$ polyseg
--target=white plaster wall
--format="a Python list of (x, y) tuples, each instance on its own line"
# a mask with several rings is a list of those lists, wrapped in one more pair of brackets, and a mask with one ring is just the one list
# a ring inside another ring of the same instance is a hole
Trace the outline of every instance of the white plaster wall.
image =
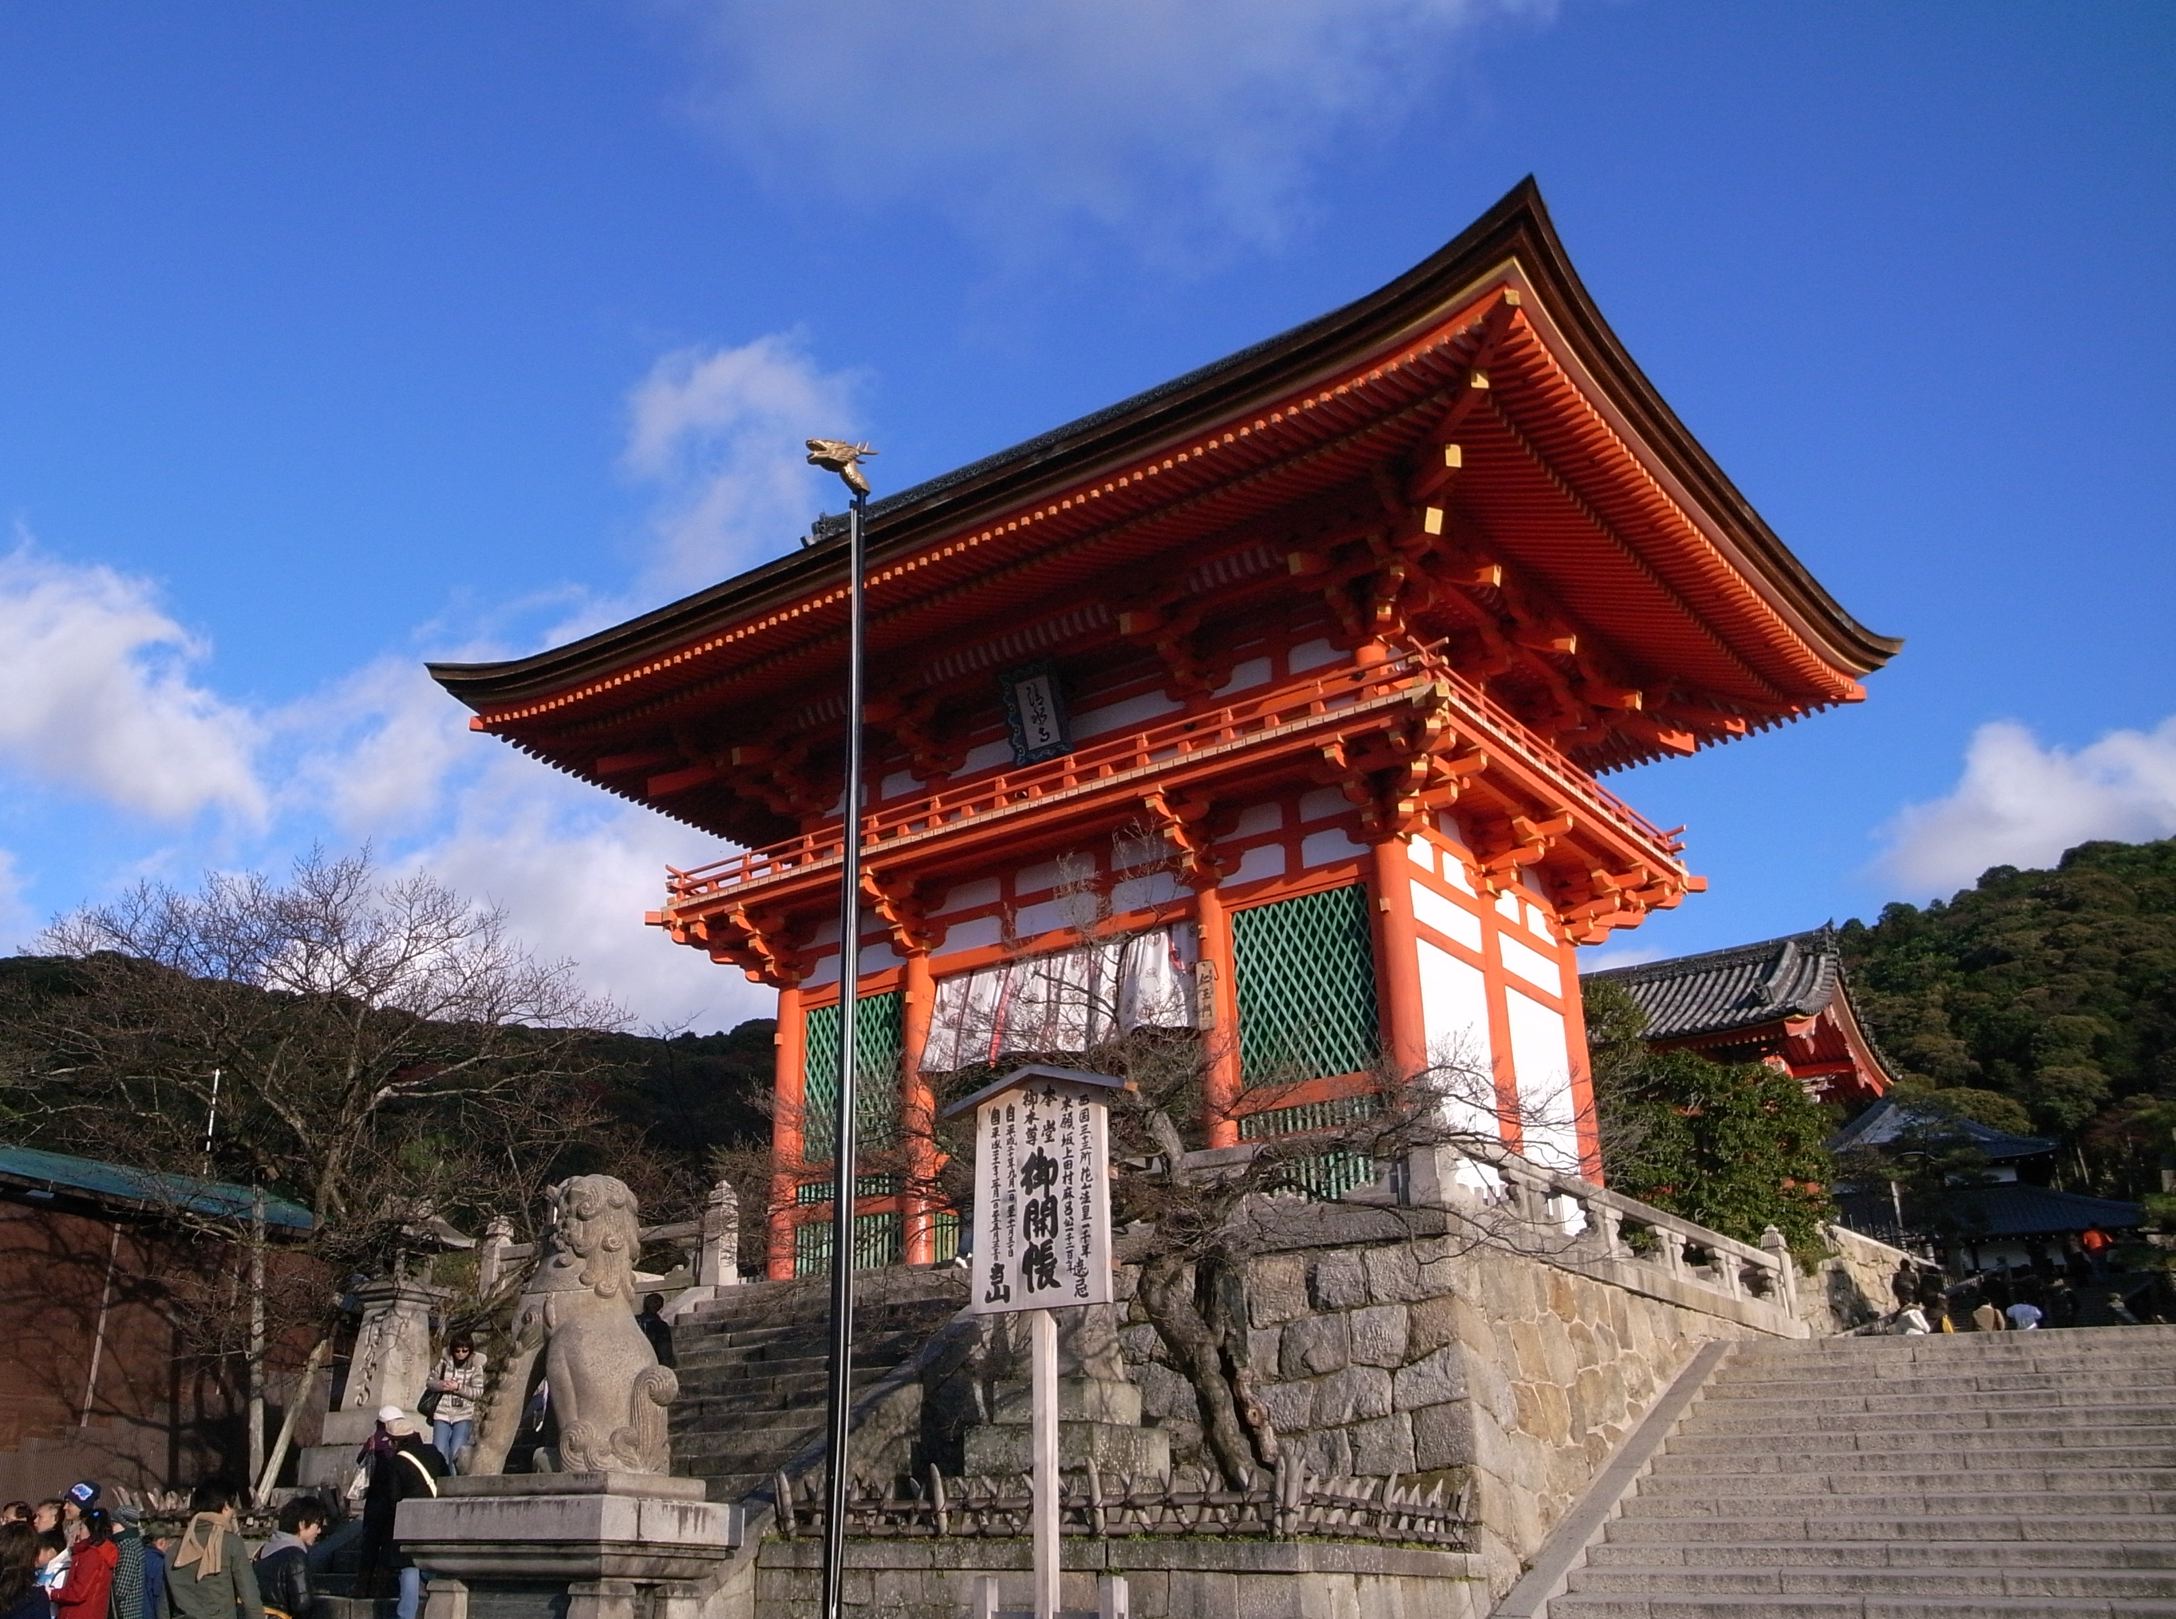
[(1524, 1153), (1530, 1160), (1561, 1172), (1579, 1172), (1578, 1138), (1571, 1089), (1567, 1028), (1562, 1015), (1512, 988), (1506, 994), (1512, 1061), (1519, 1093)]
[(1417, 883), (1412, 888), (1415, 919), (1479, 955), (1482, 950), (1482, 920), (1468, 910), (1429, 888)]
[(1507, 970), (1552, 996), (1558, 994), (1562, 980), (1559, 965), (1556, 959), (1500, 932), (1498, 938), (1501, 959)]
[(1447, 1076), (1446, 1123), (1454, 1130), (1494, 1138), (1498, 1131), (1494, 1100), (1486, 982), (1480, 970), (1425, 940), (1418, 944), (1418, 961), (1424, 1029), (1431, 1058)]

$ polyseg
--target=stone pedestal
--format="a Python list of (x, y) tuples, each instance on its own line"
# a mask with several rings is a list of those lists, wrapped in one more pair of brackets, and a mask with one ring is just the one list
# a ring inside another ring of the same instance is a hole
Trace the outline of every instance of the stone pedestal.
[(374, 1428), (377, 1409), (391, 1403), (412, 1414), (433, 1366), (431, 1315), (450, 1295), (447, 1290), (409, 1279), (384, 1278), (356, 1290), (363, 1314), (340, 1407), (324, 1417), (319, 1443), (305, 1448), (297, 1458), (297, 1483), (308, 1490), (340, 1489), (353, 1471), (355, 1454)]
[(740, 1539), (740, 1509), (705, 1501), (702, 1481), (657, 1475), (583, 1474), (459, 1476), (442, 1481), (438, 1499), (410, 1499), (399, 1508), (395, 1533), (429, 1580), (426, 1619), (704, 1619), (719, 1608), (719, 1581)]
[[(1092, 1461), (1100, 1472), (1143, 1480), (1168, 1480), (1171, 1474), (1170, 1435), (1163, 1429), (1141, 1427), (1141, 1395), (1132, 1383), (1099, 1377), (1062, 1377), (1058, 1380), (1059, 1464), (1061, 1470), (1083, 1469)], [(968, 1431), (964, 1439), (964, 1461), (967, 1474), (1024, 1473), (1032, 1469), (1031, 1398), (1028, 1383), (999, 1383), (992, 1421)]]

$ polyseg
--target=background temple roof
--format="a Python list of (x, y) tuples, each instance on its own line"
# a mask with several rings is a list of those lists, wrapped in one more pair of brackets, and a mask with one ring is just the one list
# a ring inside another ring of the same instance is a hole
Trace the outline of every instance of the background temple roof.
[(1991, 1162), (2001, 1162), (2053, 1152), (2057, 1143), (2051, 1139), (2019, 1135), (1930, 1106), (1906, 1103), (1887, 1097), (1868, 1108), (1830, 1139), (1828, 1147), (1835, 1154), (1860, 1149), (1929, 1144), (1975, 1148)]
[[(124, 1204), (151, 1214), (174, 1213), (229, 1220), (248, 1219), (253, 1195), (249, 1187), (188, 1176), (152, 1172), (85, 1158), (18, 1146), (0, 1147), (0, 1187), (18, 1188), (33, 1194), (46, 1192), (107, 1205)], [(309, 1211), (291, 1200), (269, 1195), (265, 1204), (267, 1225), (292, 1230), (308, 1230), (313, 1222)]]
[(1646, 1038), (1653, 1040), (1687, 1038), (1758, 1028), (1775, 1022), (1814, 1016), (1829, 1006), (1842, 978), (1834, 931), (1826, 928), (1715, 951), (1591, 973), (1589, 979), (1616, 984), (1630, 994), (1647, 1016)]

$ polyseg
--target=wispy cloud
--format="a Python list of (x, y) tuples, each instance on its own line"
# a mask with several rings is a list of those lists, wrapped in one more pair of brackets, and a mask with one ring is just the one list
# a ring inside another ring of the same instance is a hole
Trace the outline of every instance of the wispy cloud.
[(2096, 839), (2134, 841), (2176, 835), (2176, 715), (2149, 731), (2116, 730), (2075, 751), (2041, 743), (2027, 727), (2003, 720), (1979, 726), (1967, 748), (1962, 775), (1949, 794), (1905, 807), (1883, 829), (1882, 871), (1918, 895), (1970, 886), (1990, 865), (2042, 866), (2052, 864), (2067, 848)]
[(1275, 244), (1307, 213), (1307, 192), (1327, 157), (1394, 128), (1428, 98), (1446, 93), (1484, 26), (1504, 19), (1547, 20), (1554, 0), (1063, 0), (1025, 6), (1004, 0), (838, 0), (815, 11), (748, 0), (686, 0), (670, 9), (691, 22), (701, 51), (694, 108), (744, 162), (779, 188), (808, 191), (857, 211), (886, 203), (939, 209), (978, 237), (1016, 256), (1050, 257), (1082, 228), (1158, 255), (1212, 251), (1231, 242)]
[(656, 491), (657, 503), (641, 587), (653, 593), (707, 586), (792, 546), (831, 491), (811, 474), (800, 447), (808, 435), (841, 436), (854, 431), (856, 378), (818, 365), (795, 334), (770, 334), (738, 346), (685, 348), (662, 356), (630, 392), (623, 468)]
[(199, 677), (210, 647), (163, 608), (155, 584), (104, 566), (72, 563), (43, 554), (21, 531), (0, 564), (0, 764), (36, 783), (83, 795), (162, 822), (184, 821), (210, 809), (255, 822), (266, 813), (267, 797), (254, 761), (260, 730), (250, 712), (217, 696)]

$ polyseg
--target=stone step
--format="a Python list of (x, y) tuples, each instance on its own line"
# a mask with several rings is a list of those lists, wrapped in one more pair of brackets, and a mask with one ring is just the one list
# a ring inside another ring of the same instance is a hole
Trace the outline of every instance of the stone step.
[[(1791, 1452), (1799, 1456), (1835, 1456), (1905, 1452), (1973, 1457), (1975, 1466), (1983, 1455), (2015, 1450), (2040, 1452), (2138, 1448), (2160, 1449), (2176, 1457), (2176, 1425), (2096, 1428), (2025, 1427), (1919, 1428), (1901, 1432), (1893, 1424), (1866, 1431), (1833, 1433), (1823, 1430), (1788, 1436)], [(1734, 1457), (1749, 1453), (1743, 1433), (1679, 1432), (1673, 1433), (1664, 1445), (1665, 1456)]]
[(1977, 1567), (1967, 1563), (1949, 1567), (1860, 1569), (1667, 1567), (1647, 1569), (1618, 1567), (1576, 1569), (1570, 1576), (1570, 1590), (1583, 1593), (1738, 1595), (1851, 1595), (1891, 1597), (2176, 1598), (2176, 1575), (2167, 1572)]
[[(1730, 1515), (1728, 1543), (1765, 1544), (1805, 1542), (1965, 1541), (1991, 1543), (2026, 1541), (2084, 1545), (2126, 1545), (2176, 1544), (2176, 1520), (2144, 1513), (2124, 1514), (2115, 1522), (2095, 1513), (2050, 1515), (2045, 1501), (2037, 1501), (2031, 1511), (1972, 1510), (1971, 1506), (1947, 1504), (1905, 1520), (1890, 1512), (1879, 1516), (1809, 1515), (1804, 1512)], [(1607, 1543), (1708, 1545), (1720, 1539), (1698, 1516), (1620, 1516), (1609, 1523), (1604, 1532)]]
[(2006, 1430), (2022, 1427), (2103, 1430), (2176, 1425), (2176, 1403), (2092, 1406), (2045, 1406), (2031, 1410), (1972, 1408), (1919, 1413), (1909, 1422), (1887, 1411), (1813, 1411), (1744, 1403), (1695, 1406), (1680, 1423), (1678, 1432), (1690, 1434), (1754, 1434), (1780, 1436), (1807, 1433), (1916, 1432), (1983, 1429)]
[(2119, 1389), (2080, 1386), (2067, 1388), (1949, 1393), (1889, 1393), (1876, 1388), (1861, 1392), (1808, 1394), (1803, 1391), (1731, 1397), (1712, 1390), (1701, 1400), (1696, 1416), (1744, 1410), (1749, 1414), (1806, 1415), (1885, 1413), (1903, 1418), (1954, 1411), (2029, 1413), (2046, 1409), (2122, 1410), (2135, 1408)]
[(2176, 1615), (2176, 1604), (2155, 1599), (2131, 1599), (1973, 1596), (1956, 1598), (1843, 1595), (1680, 1595), (1656, 1596), (1566, 1593), (1549, 1604), (1549, 1619), (1968, 1619), (1972, 1616), (2000, 1616), (2004, 1619), (2123, 1619)]
[[(2101, 1390), (2166, 1388), (2176, 1367), (2157, 1365), (2097, 1366), (2058, 1370), (2031, 1367), (1921, 1370), (1905, 1368), (1878, 1370), (1855, 1380), (1864, 1385), (1848, 1391), (1897, 1395), (2059, 1392), (2077, 1387), (2089, 1375), (2092, 1387)], [(1812, 1387), (1825, 1387), (1819, 1380), (1802, 1377), (1751, 1378), (1733, 1376), (1715, 1381), (1703, 1394), (1707, 1400), (1769, 1399), (1804, 1395)]]
[(1732, 1363), (1767, 1358), (1811, 1360), (1848, 1358), (1886, 1352), (1893, 1346), (1901, 1346), (1905, 1352), (1926, 1357), (2041, 1351), (2050, 1348), (2072, 1351), (2147, 1351), (2176, 1349), (2176, 1327), (2156, 1324), (2133, 1328), (2106, 1325), (1983, 1332), (1975, 1330), (1913, 1335), (1879, 1332), (1795, 1340), (1765, 1339), (1744, 1341), (1733, 1347)]
[(1841, 1541), (1829, 1539), (1771, 1543), (1736, 1540), (1724, 1544), (1706, 1536), (1677, 1542), (1602, 1542), (1586, 1552), (1588, 1566), (1651, 1568), (1684, 1565), (1723, 1568), (1788, 1567), (1853, 1568), (1953, 1566), (2062, 1568), (2089, 1572), (2121, 1568), (2176, 1572), (2176, 1543), (2129, 1545), (2104, 1542), (2024, 1541)]
[[(2052, 1504), (2044, 1488), (2036, 1486), (2016, 1492), (1937, 1490), (1833, 1493), (1779, 1490), (1759, 1493), (1746, 1489), (1688, 1491), (1680, 1489), (1657, 1495), (1638, 1494), (1623, 1504), (1625, 1517), (1795, 1518), (1968, 1516), (2046, 1513)], [(2149, 1492), (2065, 1490), (2059, 1503), (2066, 1516), (2149, 1517), (2176, 1511), (2176, 1495)], [(1940, 1481), (1954, 1486), (1954, 1475)]]
[(1833, 1496), (1948, 1494), (1971, 1497), (2060, 1492), (2066, 1499), (2075, 1495), (2132, 1491), (2164, 1494), (2176, 1502), (2176, 1469), (2067, 1468), (2029, 1469), (2001, 1472), (1975, 1470), (1840, 1472), (1709, 1473), (1644, 1482), (1640, 1492), (1664, 1500), (1680, 1494), (1701, 1496), (1728, 1495), (1751, 1500), (1772, 1501)]
[[(1918, 1447), (1865, 1451), (1791, 1448), (1780, 1452), (1736, 1451), (1689, 1455), (1668, 1450), (1651, 1465), (1650, 1476), (1655, 1479), (1829, 1475), (1901, 1475), (1925, 1466), (1930, 1456), (1941, 1454), (1939, 1449)], [(1973, 1451), (1969, 1466), (1958, 1471), (1973, 1476), (1999, 1476), (2050, 1468), (2058, 1459), (2061, 1470), (2165, 1470), (2176, 1479), (2176, 1446), (2078, 1446), (2013, 1448)]]

